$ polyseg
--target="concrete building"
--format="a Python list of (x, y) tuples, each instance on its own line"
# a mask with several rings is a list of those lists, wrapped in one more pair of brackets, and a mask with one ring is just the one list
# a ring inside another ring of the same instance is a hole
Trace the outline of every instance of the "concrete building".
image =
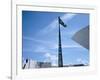
[(34, 60), (29, 60), (29, 58), (27, 63), (23, 63), (23, 69), (27, 69), (38, 68), (46, 68), (51, 67), (51, 62), (38, 62)]
[(83, 28), (77, 32), (76, 32), (72, 38), (72, 39), (78, 43), (82, 46), (86, 48), (87, 49), (89, 49), (89, 26), (85, 26), (87, 27)]
[(40, 69), (41, 68), (46, 68), (51, 67), (51, 63), (49, 62), (37, 62), (37, 63)]

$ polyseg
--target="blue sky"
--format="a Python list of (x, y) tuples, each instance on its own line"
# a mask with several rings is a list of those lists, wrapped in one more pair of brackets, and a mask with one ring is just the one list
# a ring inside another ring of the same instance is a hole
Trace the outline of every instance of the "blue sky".
[(63, 60), (64, 64), (76, 64), (81, 63), (88, 64), (89, 62), (89, 50), (83, 47), (74, 41), (73, 42), (72, 37), (76, 32), (85, 27), (88, 25), (89, 25), (89, 14), (76, 13), (72, 13), (52, 12), (48, 12), (30, 11), (22, 11), (22, 47), (22, 55), (23, 59), (29, 58), (30, 59), (38, 61), (50, 61), (53, 65), (57, 65), (58, 55), (58, 15), (62, 19), (65, 24), (67, 24), (67, 27), (65, 28), (61, 26), (61, 30), (62, 46)]

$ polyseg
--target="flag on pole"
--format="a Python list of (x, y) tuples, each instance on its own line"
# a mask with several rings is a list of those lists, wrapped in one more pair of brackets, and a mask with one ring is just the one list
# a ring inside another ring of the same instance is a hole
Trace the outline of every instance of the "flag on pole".
[(60, 18), (61, 17), (58, 17), (59, 23), (60, 24), (64, 27), (68, 27), (67, 26)]

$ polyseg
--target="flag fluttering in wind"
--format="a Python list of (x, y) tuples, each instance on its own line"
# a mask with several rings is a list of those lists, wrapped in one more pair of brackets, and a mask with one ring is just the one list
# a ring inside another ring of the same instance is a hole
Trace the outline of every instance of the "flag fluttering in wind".
[(58, 67), (63, 67), (63, 59), (62, 50), (61, 37), (60, 25), (63, 25), (61, 26), (66, 27), (65, 23), (59, 18), (61, 17), (58, 17), (59, 29), (58, 36), (59, 40), (58, 47)]
[(60, 24), (64, 27), (68, 27), (67, 26), (60, 18), (61, 17), (58, 17), (59, 23)]

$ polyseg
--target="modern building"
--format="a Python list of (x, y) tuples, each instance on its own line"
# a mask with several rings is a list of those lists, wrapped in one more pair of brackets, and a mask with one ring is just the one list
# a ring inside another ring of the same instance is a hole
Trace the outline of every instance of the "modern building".
[(51, 62), (38, 62), (34, 60), (29, 60), (28, 58), (28, 62), (23, 64), (24, 68), (22, 69), (26, 69), (39, 68), (46, 68), (51, 67)]
[(77, 32), (76, 32), (72, 38), (72, 39), (78, 43), (82, 46), (87, 49), (89, 49), (89, 26), (85, 26), (87, 27), (83, 28)]

